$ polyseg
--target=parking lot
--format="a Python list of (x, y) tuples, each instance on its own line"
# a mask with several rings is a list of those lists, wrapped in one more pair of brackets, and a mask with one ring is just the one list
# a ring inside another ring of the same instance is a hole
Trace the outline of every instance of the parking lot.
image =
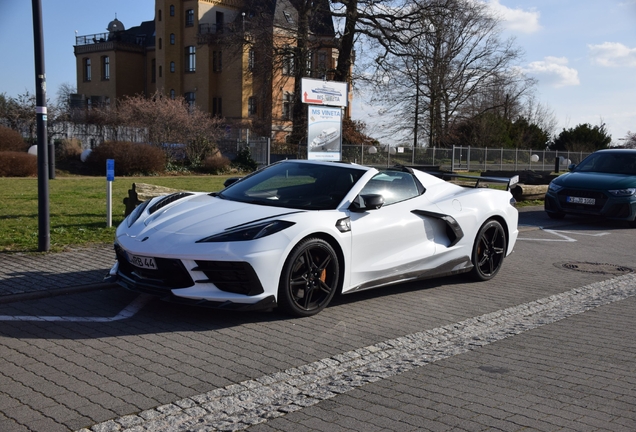
[(115, 287), (0, 304), (0, 431), (66, 431), (92, 427), (96, 430), (314, 430), (318, 431), (431, 430), (636, 430), (636, 327), (632, 324), (636, 311), (636, 259), (631, 252), (636, 232), (624, 225), (584, 219), (549, 220), (540, 206), (521, 209), (519, 241), (494, 280), (478, 283), (457, 277), (410, 283), (342, 296), (323, 312), (310, 318), (293, 319), (275, 312), (237, 313), (170, 304)]

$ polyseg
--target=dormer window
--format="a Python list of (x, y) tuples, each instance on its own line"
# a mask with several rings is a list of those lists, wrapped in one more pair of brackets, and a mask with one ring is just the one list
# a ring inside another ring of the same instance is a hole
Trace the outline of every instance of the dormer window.
[(283, 11), (283, 13), (287, 22), (289, 23), (293, 23), (294, 21), (292, 15), (287, 11)]

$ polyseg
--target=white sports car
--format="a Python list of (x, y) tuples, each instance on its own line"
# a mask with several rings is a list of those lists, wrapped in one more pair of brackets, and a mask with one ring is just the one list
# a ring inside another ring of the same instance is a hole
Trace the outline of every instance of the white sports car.
[[(349, 293), (409, 281), (468, 272), (478, 280), (487, 280), (495, 276), (507, 255), (511, 253), (518, 235), (518, 213), (509, 189), (514, 179), (471, 177), (472, 187), (460, 186), (421, 171), (400, 167), (385, 170), (345, 163), (290, 160), (271, 165), (231, 184), (219, 193), (183, 192), (151, 199), (138, 206), (117, 228), (115, 246), (117, 261), (110, 273), (110, 280), (132, 290), (155, 294), (169, 300), (222, 308), (250, 310), (280, 307), (294, 316), (310, 316), (324, 309), (336, 293)], [(503, 182), (507, 190), (478, 187), (485, 182)]]

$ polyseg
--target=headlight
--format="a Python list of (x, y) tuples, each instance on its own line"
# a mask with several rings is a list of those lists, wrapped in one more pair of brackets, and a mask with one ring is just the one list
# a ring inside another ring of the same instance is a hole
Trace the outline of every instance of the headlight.
[(197, 241), (197, 243), (208, 242), (220, 242), (243, 241), (253, 240), (268, 236), (283, 230), (295, 224), (294, 222), (282, 221), (269, 221), (254, 225), (231, 228), (222, 233), (213, 235)]
[(563, 189), (563, 186), (558, 185), (553, 182), (552, 181), (549, 185), (548, 190), (552, 192), (557, 192), (562, 189)]
[(609, 190), (608, 192), (613, 195), (617, 197), (622, 197), (631, 196), (635, 194), (636, 192), (636, 188), (624, 188), (626, 189)]

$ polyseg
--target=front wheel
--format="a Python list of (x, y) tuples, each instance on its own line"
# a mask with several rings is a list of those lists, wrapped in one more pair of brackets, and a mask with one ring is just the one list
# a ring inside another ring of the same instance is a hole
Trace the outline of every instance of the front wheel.
[(493, 278), (501, 268), (504, 260), (507, 244), (505, 231), (500, 223), (495, 220), (489, 220), (480, 229), (474, 244), (472, 254), (472, 262), (474, 266), (471, 272), (471, 276), (477, 280), (484, 281)]
[(286, 261), (282, 272), (279, 286), (278, 299), (280, 306), (288, 313), (295, 316), (304, 317), (316, 314), (327, 306), (337, 291), (340, 278), (340, 264), (336, 253), (330, 243), (318, 238), (307, 238), (294, 247)]

